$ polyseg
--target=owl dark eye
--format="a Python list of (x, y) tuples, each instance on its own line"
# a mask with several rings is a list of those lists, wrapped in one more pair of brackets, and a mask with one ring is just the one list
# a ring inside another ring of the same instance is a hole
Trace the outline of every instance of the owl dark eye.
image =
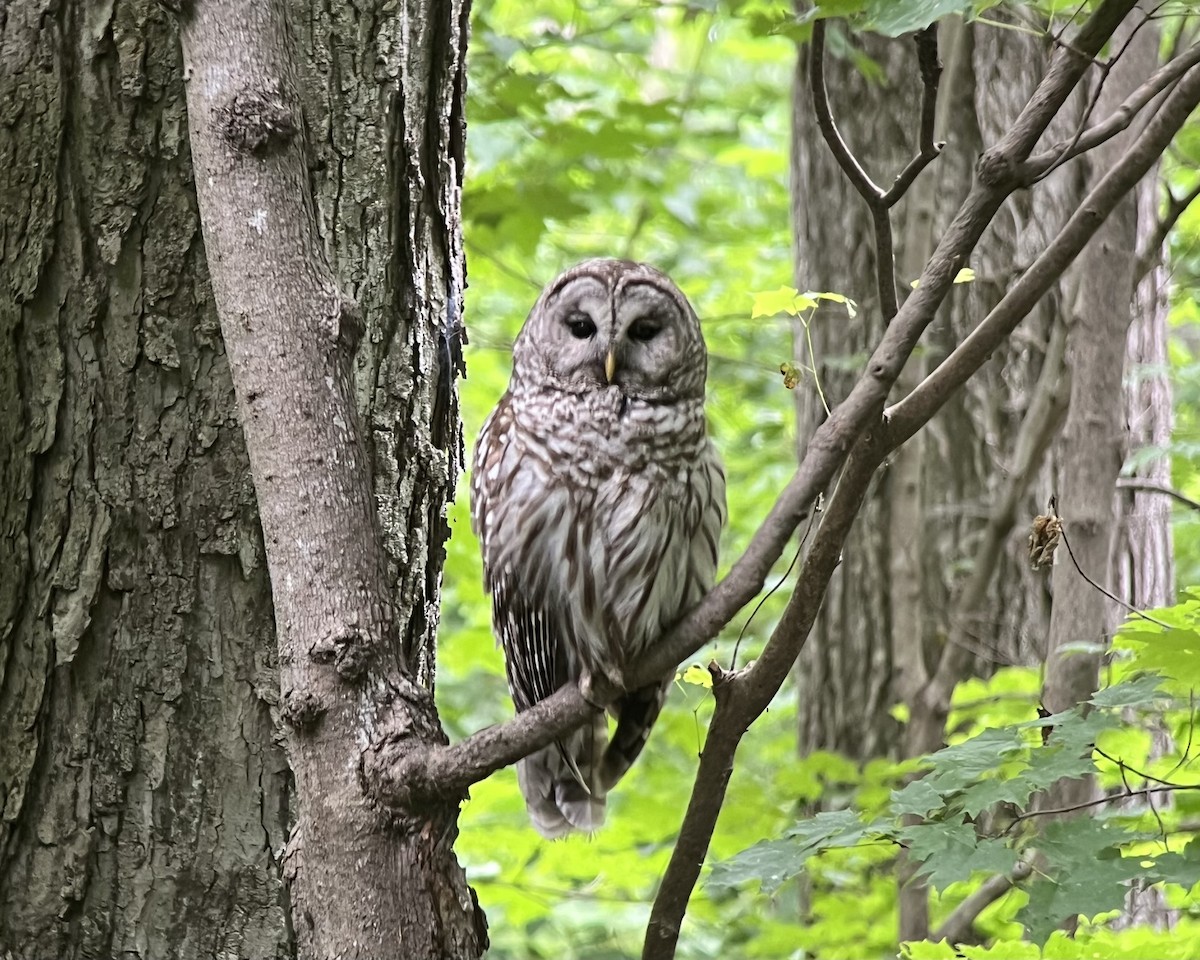
[(629, 328), (629, 337), (638, 342), (645, 343), (654, 339), (662, 329), (662, 323), (654, 317), (644, 317), (635, 321)]
[(584, 314), (580, 312), (576, 312), (569, 315), (566, 319), (565, 323), (573, 337), (580, 339), (590, 339), (596, 332), (596, 327), (593, 321)]

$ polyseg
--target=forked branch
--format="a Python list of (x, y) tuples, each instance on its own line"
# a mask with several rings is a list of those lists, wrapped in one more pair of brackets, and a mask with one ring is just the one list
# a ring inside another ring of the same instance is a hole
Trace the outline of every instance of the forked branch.
[[(707, 644), (757, 594), (818, 493), (827, 487), (865, 431), (878, 422), (880, 410), (914, 347), (952, 287), (954, 277), (1007, 196), (1020, 185), (1010, 172), (1023, 162), (1109, 36), (1136, 0), (1104, 0), (1078, 33), (1072, 46), (1059, 48), (1042, 82), (1005, 137), (980, 159), (980, 177), (928, 261), (917, 289), (904, 301), (851, 392), (816, 431), (795, 474), (731, 571), (660, 643), (631, 666), (629, 682), (634, 687), (656, 681)], [(436, 746), (414, 739), (399, 738), (376, 745), (364, 753), (364, 788), (382, 802), (408, 808), (434, 797), (460, 796), (474, 783), (585, 721), (595, 708), (609, 703), (615, 692), (596, 687), (587, 701), (576, 686), (566, 686), (536, 708), (451, 746)]]
[(822, 135), (838, 164), (870, 209), (875, 237), (876, 278), (882, 316), (889, 324), (898, 311), (894, 269), (894, 241), (889, 211), (906, 193), (921, 171), (940, 154), (944, 144), (934, 141), (938, 87), (942, 68), (938, 56), (936, 22), (916, 35), (919, 69), (923, 86), (922, 104), (918, 135), (919, 151), (896, 178), (891, 188), (885, 192), (874, 183), (843, 138), (837, 126), (829, 100), (824, 67), (826, 24), (820, 19), (814, 25), (809, 65), (809, 77), (815, 118)]

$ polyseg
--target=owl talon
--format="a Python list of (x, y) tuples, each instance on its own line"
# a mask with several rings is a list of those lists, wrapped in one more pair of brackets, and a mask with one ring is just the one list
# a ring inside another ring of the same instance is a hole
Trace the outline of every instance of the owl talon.
[(582, 697), (589, 705), (598, 710), (604, 710), (606, 705), (602, 701), (603, 698), (597, 696), (594, 687), (593, 673), (585, 670), (581, 675), (578, 682), (579, 689)]

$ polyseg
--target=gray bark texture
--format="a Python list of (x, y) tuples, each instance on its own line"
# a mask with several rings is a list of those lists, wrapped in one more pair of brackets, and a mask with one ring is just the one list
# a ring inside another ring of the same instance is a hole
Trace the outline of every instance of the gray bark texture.
[(270, 596), (254, 497), (201, 243), (188, 149), (182, 76), (174, 21), (151, 1), (92, 6), (23, 1), (8, 4), (0, 23), (0, 279), (0, 464), (0, 956), (29, 960), (83, 957), (275, 958), (292, 955), (278, 856), (287, 838), (291, 780), (273, 716), (279, 695)]
[[(279, 27), (274, 46), (249, 50), (260, 83), (216, 98), (227, 154), (192, 165), (185, 95), (197, 99), (198, 63), (185, 72), (175, 18), (150, 1), (94, 6), (18, 0), (0, 18), (0, 280), (0, 452), (2, 456), (0, 567), (0, 956), (17, 960), (65, 957), (477, 957), (487, 944), (483, 919), (452, 855), (455, 811), (438, 807), (402, 818), (365, 805), (358, 779), (359, 735), (376, 732), (441, 739), (431, 696), (445, 507), (462, 461), (455, 395), (463, 280), (459, 225), (467, 5), (413, 0), (382, 8), (277, 3), (257, 12)], [(261, 396), (235, 399), (217, 312), (222, 272), (263, 284), (242, 320), (250, 330), (295, 292), (308, 298), (286, 305), (299, 326), (278, 326)], [(227, 212), (273, 256), (290, 249), (296, 274), (270, 275), (271, 260), (201, 236), (195, 188), (235, 189), (248, 169), (258, 201)], [(249, 435), (305, 423), (311, 430), (270, 475), (256, 475), (268, 539), (264, 549), (240, 420)], [(306, 580), (272, 596), (266, 569), (290, 550)], [(331, 383), (297, 376), (291, 361), (323, 349)], [(290, 513), (263, 495), (262, 484), (306, 489)], [(292, 143), (283, 198), (261, 176)], [(209, 5), (184, 8), (185, 28), (202, 32)], [(214, 43), (252, 4), (224, 10)], [(285, 697), (281, 698), (274, 621), (280, 621)], [(322, 405), (334, 393), (346, 408), (338, 425)], [(337, 461), (353, 465), (354, 482), (337, 487)], [(300, 805), (283, 747), (286, 739), (299, 775)], [(349, 533), (367, 528), (369, 544), (350, 543)]]
[[(1045, 591), (1024, 560), (1024, 523), (1051, 486), (1040, 456), (1061, 413), (1045, 369), (1058, 362), (1052, 334), (1056, 312), (1052, 295), (934, 421), (888, 462), (854, 530), (813, 636), (799, 662), (801, 751), (832, 749), (859, 759), (932, 750), (940, 740), (949, 690), (934, 683), (945, 649), (954, 646), (964, 674), (1032, 658), (1049, 613)], [(1000, 135), (1023, 105), (1050, 52), (1048, 44), (1015, 32), (950, 24), (941, 29), (942, 76), (936, 136), (948, 144), (892, 213), (898, 286), (902, 299), (947, 220), (970, 186), (975, 158)], [(812, 328), (818, 369), (832, 405), (853, 382), (862, 352), (883, 329), (875, 286), (873, 233), (869, 213), (830, 155), (812, 116), (802, 51), (795, 100), (793, 183), (797, 284), (802, 289), (833, 290), (860, 301), (859, 318), (847, 324), (830, 304), (818, 309)], [(1069, 168), (1007, 201), (970, 260), (977, 279), (957, 288), (906, 369), (897, 396), (940, 362), (986, 312), (1065, 220), (1082, 191), (1077, 175)], [(864, 38), (863, 51), (881, 67), (886, 79), (868, 80), (849, 59), (829, 63), (831, 101), (844, 136), (876, 180), (886, 185), (915, 152), (920, 81), (911, 41)], [(814, 394), (798, 392), (801, 452), (824, 413)], [(898, 701), (913, 707), (909, 731), (902, 731), (889, 712)], [(1062, 136), (1078, 106), (1073, 98), (1046, 136)], [(1022, 423), (1035, 414), (1040, 423), (1021, 440)]]

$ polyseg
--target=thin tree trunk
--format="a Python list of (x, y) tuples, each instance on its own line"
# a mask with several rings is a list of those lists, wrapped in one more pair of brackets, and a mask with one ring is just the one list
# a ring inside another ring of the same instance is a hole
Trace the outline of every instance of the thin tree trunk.
[[(1120, 499), (1115, 485), (1130, 444), (1130, 412), (1143, 422), (1144, 437), (1162, 432), (1152, 421), (1162, 417), (1163, 402), (1153, 403), (1154, 391), (1138, 389), (1127, 395), (1122, 383), (1129, 347), (1137, 342), (1131, 334), (1136, 304), (1146, 310), (1135, 339), (1158, 339), (1148, 331), (1163, 324), (1157, 289), (1139, 288), (1136, 266), (1139, 239), (1151, 234), (1155, 221), (1139, 223), (1139, 197), (1133, 194), (1116, 207), (1073, 271), (1077, 292), (1070, 303), (1067, 361), (1071, 379), (1070, 407), (1061, 440), (1057, 446), (1059, 510), (1064, 519), (1069, 555), (1058, 556), (1053, 575), (1053, 603), (1043, 698), (1046, 709), (1056, 713), (1088, 700), (1097, 688), (1102, 652), (1124, 612), (1097, 590), (1075, 569), (1111, 590), (1122, 565), (1132, 571), (1137, 560), (1137, 579), (1147, 584), (1147, 599), (1164, 600), (1170, 580), (1169, 554), (1160, 524), (1125, 525), (1123, 538), (1118, 536)], [(1139, 30), (1112, 69), (1097, 98), (1097, 114), (1105, 117), (1158, 62), (1158, 32), (1150, 25)], [(1059, 807), (1087, 798), (1095, 788), (1089, 780), (1060, 784), (1046, 802)], [(1126, 147), (1126, 136), (1099, 147), (1089, 160), (1101, 171)], [(1122, 541), (1130, 561), (1119, 562), (1118, 546)], [(1150, 177), (1142, 189), (1155, 191), (1155, 178)], [(1092, 650), (1079, 650), (1079, 643), (1092, 644)]]
[[(354, 400), (351, 361), (363, 330), (359, 309), (338, 281), (320, 241), (313, 212), (297, 79), (282, 2), (249, 5), (240, 0), (197, 0), (182, 32), (197, 188), (214, 293), (227, 346), (261, 514), (275, 607), (289, 754), (297, 783), (298, 823), (285, 855), (301, 956), (391, 958), (400, 944), (406, 958), (477, 957), (487, 945), (482, 914), (453, 853), (458, 811), (453, 799), (401, 814), (367, 802), (360, 779), (360, 751), (381, 738), (411, 737), (445, 743), (429, 689), (412, 682), (421, 662), (419, 651), (398, 632), (362, 424)], [(462, 91), (462, 22), (455, 10), (435, 4), (410, 11), (427, 24), (447, 17), (450, 29), (433, 35), (446, 45), (424, 67), (448, 73), (443, 100), (423, 104), (444, 136), (452, 112), (447, 102)], [(443, 447), (456, 431), (448, 404), (426, 403), (411, 442)], [(410, 263), (437, 263), (452, 278), (450, 242), (428, 251), (415, 236), (393, 236)], [(430, 342), (446, 335), (448, 316), (406, 317)], [(435, 183), (449, 175), (448, 197), (456, 199), (455, 165), (451, 162), (415, 171)], [(426, 372), (430, 383), (451, 390), (454, 368), (435, 365)], [(437, 160), (455, 145), (435, 134), (427, 160)], [(439, 210), (447, 234), (457, 229), (457, 204)], [(437, 519), (454, 474), (447, 463)], [(427, 513), (408, 528), (415, 535), (431, 520)], [(445, 303), (458, 308), (449, 283)]]

